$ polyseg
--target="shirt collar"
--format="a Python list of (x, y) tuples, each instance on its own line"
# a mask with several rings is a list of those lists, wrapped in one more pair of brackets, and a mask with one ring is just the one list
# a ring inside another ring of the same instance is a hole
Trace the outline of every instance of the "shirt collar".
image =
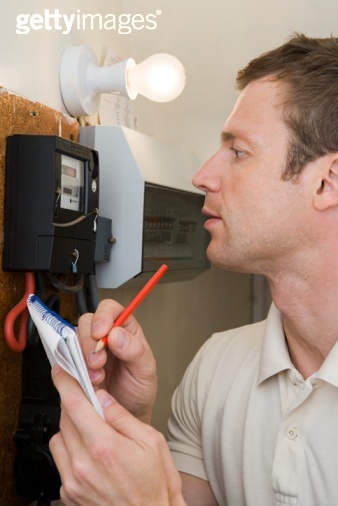
[[(284, 370), (295, 370), (290, 358), (283, 328), (281, 314), (274, 304), (272, 303), (267, 317), (265, 329), (263, 337), (258, 376), (258, 385), (270, 377)], [(331, 384), (338, 387), (338, 340), (333, 347), (319, 370), (310, 377), (312, 378), (318, 378)]]
[(262, 344), (262, 347), (259, 366), (258, 380), (258, 384), (264, 381), (268, 378), (286, 369), (293, 369), (293, 367), (289, 354), (282, 323), (281, 314), (274, 304), (273, 302), (268, 313)]
[(325, 381), (337, 387), (338, 387), (338, 340), (329, 353), (324, 362), (318, 371), (312, 375), (313, 378), (317, 378)]

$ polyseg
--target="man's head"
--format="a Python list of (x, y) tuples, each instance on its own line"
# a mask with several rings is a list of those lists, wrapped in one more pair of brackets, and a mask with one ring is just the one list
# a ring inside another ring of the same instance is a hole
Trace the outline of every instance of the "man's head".
[(338, 45), (334, 39), (312, 40), (299, 35), (288, 43), (250, 63), (237, 77), (241, 92), (232, 112), (224, 125), (220, 147), (195, 176), (192, 183), (206, 193), (203, 211), (207, 218), (205, 225), (211, 236), (208, 252), (209, 259), (217, 265), (226, 269), (270, 275), (291, 270), (299, 271), (323, 257), (323, 249), (328, 252), (337, 247), (338, 235), (338, 117)]
[(320, 39), (316, 38), (310, 38), (298, 33), (285, 44), (254, 59), (244, 68), (237, 73), (237, 88), (242, 91), (249, 83), (255, 80), (265, 78), (269, 76), (284, 85), (281, 97), (285, 122), (290, 132), (290, 138), (285, 170), (283, 177), (287, 179), (297, 178), (306, 164), (328, 153), (338, 152), (338, 39), (333, 37)]

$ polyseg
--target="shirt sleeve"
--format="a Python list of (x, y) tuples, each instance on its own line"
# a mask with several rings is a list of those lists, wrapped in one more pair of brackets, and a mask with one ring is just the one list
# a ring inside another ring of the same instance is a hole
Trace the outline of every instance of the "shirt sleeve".
[(168, 442), (174, 462), (178, 470), (192, 475), (205, 480), (208, 480), (204, 464), (202, 437), (202, 428), (203, 406), (206, 399), (208, 388), (208, 380), (209, 372), (207, 367), (203, 363), (203, 378), (201, 374), (201, 363), (204, 362), (203, 357), (205, 358), (205, 351), (210, 345), (212, 338), (204, 344), (188, 367), (180, 384), (173, 395), (172, 404), (172, 413), (168, 423)]

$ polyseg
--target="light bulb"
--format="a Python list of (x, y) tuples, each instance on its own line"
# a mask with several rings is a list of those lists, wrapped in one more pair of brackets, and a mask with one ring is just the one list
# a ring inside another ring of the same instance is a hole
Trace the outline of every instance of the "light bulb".
[(171, 55), (163, 53), (151, 56), (137, 65), (133, 59), (128, 59), (109, 66), (99, 67), (96, 56), (93, 50), (88, 46), (67, 46), (62, 56), (60, 67), (60, 84), (62, 97), (67, 110), (72, 116), (91, 115), (98, 110), (101, 93), (115, 93), (135, 99), (139, 93), (152, 100), (159, 102), (167, 102), (173, 100), (183, 91), (185, 84), (185, 74), (184, 67), (178, 59)]
[(158, 102), (167, 102), (172, 100), (179, 96), (183, 90), (185, 85), (185, 71), (183, 66), (179, 60), (170, 54), (160, 53), (149, 57), (139, 64), (136, 65), (132, 59), (126, 70), (127, 88), (129, 97), (133, 99), (140, 94), (151, 100)]

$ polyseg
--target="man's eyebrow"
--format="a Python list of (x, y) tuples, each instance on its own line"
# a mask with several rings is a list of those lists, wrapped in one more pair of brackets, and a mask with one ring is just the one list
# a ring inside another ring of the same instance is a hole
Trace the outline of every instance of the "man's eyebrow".
[(227, 131), (222, 131), (221, 134), (221, 140), (222, 142), (226, 142), (233, 141), (234, 140), (236, 136), (231, 132)]
[(250, 145), (252, 145), (255, 143), (254, 139), (251, 134), (246, 133), (245, 131), (236, 133), (231, 131), (225, 131), (225, 130), (221, 132), (221, 142), (225, 143), (229, 142), (233, 142), (237, 139), (241, 139)]

